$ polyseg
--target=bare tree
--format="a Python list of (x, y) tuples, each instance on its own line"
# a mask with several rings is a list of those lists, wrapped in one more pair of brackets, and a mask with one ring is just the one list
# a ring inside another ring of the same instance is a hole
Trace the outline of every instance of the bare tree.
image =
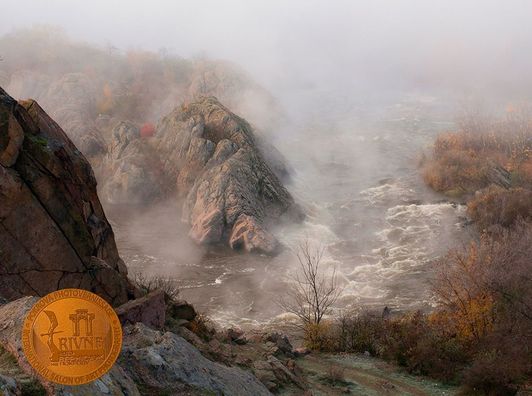
[(322, 247), (312, 247), (307, 239), (298, 245), (296, 254), (298, 259), (299, 265), (298, 272), (291, 277), (292, 283), (286, 296), (280, 299), (279, 304), (283, 309), (296, 315), (301, 321), (303, 326), (314, 324), (319, 324), (339, 297), (341, 291), (338, 285), (337, 280), (336, 269), (335, 268), (330, 276), (323, 275), (321, 266), (323, 256), (325, 249)]

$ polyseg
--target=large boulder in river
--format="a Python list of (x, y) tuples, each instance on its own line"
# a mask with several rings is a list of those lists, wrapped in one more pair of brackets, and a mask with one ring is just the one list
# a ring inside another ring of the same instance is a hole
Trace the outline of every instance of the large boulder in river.
[(71, 287), (81, 288), (95, 292), (114, 305), (124, 304), (131, 296), (134, 291), (128, 280), (126, 266), (119, 257), (112, 230), (106, 218), (96, 192), (96, 182), (90, 165), (58, 125), (43, 110), (35, 101), (29, 100), (19, 104), (0, 88), (0, 297), (10, 300), (26, 295), (42, 296), (54, 290)]
[[(299, 208), (276, 174), (264, 158), (250, 125), (243, 119), (232, 113), (212, 96), (176, 109), (159, 123), (157, 130), (157, 147), (166, 175), (176, 181), (178, 195), (185, 197), (182, 218), (191, 225), (190, 236), (199, 243), (229, 243), (232, 248), (269, 253), (274, 252), (278, 243), (268, 229), (269, 225), (286, 214), (296, 218), (302, 217)], [(283, 169), (282, 165), (276, 163), (276, 168)]]

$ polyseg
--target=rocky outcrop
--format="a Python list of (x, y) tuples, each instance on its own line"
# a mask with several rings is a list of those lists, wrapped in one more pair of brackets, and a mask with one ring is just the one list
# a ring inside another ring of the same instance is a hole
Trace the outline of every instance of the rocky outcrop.
[(148, 294), (137, 299), (127, 302), (116, 309), (116, 312), (122, 325), (133, 324), (139, 322), (156, 329), (162, 329), (165, 323), (166, 317), (165, 293), (161, 290), (156, 290)]
[(61, 129), (43, 110), (36, 102), (30, 100), (19, 104), (0, 88), (0, 296), (10, 300), (26, 295), (43, 295), (55, 290), (69, 287), (82, 288), (95, 292), (114, 305), (125, 303), (134, 291), (127, 279), (127, 269), (118, 254), (112, 229), (105, 216), (96, 192), (96, 182), (90, 165)]
[(183, 300), (177, 300), (175, 301), (171, 300), (167, 302), (167, 307), (166, 311), (167, 317), (172, 318), (178, 320), (192, 321), (196, 318), (197, 314), (193, 306), (187, 302)]
[(51, 110), (50, 114), (63, 129), (68, 131), (68, 135), (84, 155), (92, 157), (92, 156), (105, 153), (106, 149), (106, 143), (101, 132), (96, 126), (95, 122), (96, 102), (97, 92), (93, 81), (86, 75), (82, 73), (69, 73), (51, 83), (42, 99)]
[[(202, 395), (206, 393), (220, 395), (269, 395), (268, 390), (251, 373), (235, 367), (229, 367), (211, 361), (202, 356), (196, 348), (174, 333), (157, 331), (139, 323), (124, 328), (123, 348), (118, 361), (109, 372), (94, 382), (85, 385), (73, 387), (52, 384), (41, 378), (33, 371), (22, 351), (21, 340), (22, 327), (25, 316), (38, 299), (34, 297), (25, 297), (0, 307), (0, 346), (12, 354), (15, 359), (16, 370), (24, 372), (37, 379), (49, 394), (78, 396), (107, 394), (127, 396), (161, 394), (177, 394)], [(8, 391), (21, 389), (18, 379), (10, 377), (3, 372), (4, 367), (0, 366), (0, 390)]]
[(301, 213), (291, 196), (271, 169), (257, 145), (251, 126), (244, 120), (232, 113), (214, 98), (210, 97), (177, 109), (161, 121), (157, 129), (157, 150), (160, 154), (165, 174), (176, 181), (178, 195), (185, 197), (183, 220), (191, 225), (189, 236), (200, 244), (217, 243), (228, 243), (232, 248), (269, 253), (273, 253), (277, 247), (277, 241), (268, 230), (268, 224), (287, 214), (300, 219)]
[(163, 171), (158, 155), (148, 141), (140, 138), (140, 130), (134, 123), (124, 121), (118, 123), (113, 129), (109, 149), (102, 163), (100, 178), (103, 182), (103, 186), (100, 191), (103, 199), (108, 202), (118, 204), (144, 204), (149, 203), (162, 196), (164, 192), (172, 182), (167, 179)]
[(119, 360), (120, 365), (124, 367), (130, 377), (144, 389), (149, 389), (152, 394), (176, 394), (180, 391), (184, 391), (183, 384), (193, 389), (197, 389), (219, 395), (269, 395), (270, 393), (262, 383), (250, 373), (235, 367), (229, 367), (211, 361), (202, 356), (199, 351), (181, 337), (171, 332), (159, 333), (139, 323), (124, 330), (124, 345)]
[[(0, 307), (0, 347), (8, 351), (15, 359), (14, 364), (18, 367), (12, 367), (10, 371), (18, 371), (30, 376), (33, 380), (38, 379), (33, 388), (44, 388), (48, 394), (62, 396), (84, 396), (104, 394), (108, 394), (130, 396), (135, 396), (140, 394), (134, 382), (127, 376), (122, 368), (116, 365), (107, 373), (96, 381), (85, 385), (72, 387), (53, 384), (40, 377), (32, 368), (28, 362), (23, 352), (21, 338), (23, 322), (28, 312), (38, 299), (35, 297), (24, 297)], [(22, 379), (15, 377), (16, 388), (24, 390), (25, 385)], [(14, 393), (15, 395), (24, 394), (43, 394), (39, 392), (32, 393), (28, 392)], [(2, 374), (2, 370), (6, 367), (0, 367), (0, 377)], [(2, 387), (0, 378), (0, 388)]]
[[(190, 237), (199, 244), (225, 244), (236, 250), (251, 252), (274, 253), (278, 247), (278, 242), (269, 230), (269, 225), (286, 215), (299, 220), (303, 215), (279, 178), (288, 178), (289, 171), (284, 164), (280, 153), (264, 141), (257, 140), (250, 125), (246, 121), (232, 113), (212, 96), (176, 109), (158, 124), (154, 138), (141, 138), (138, 126), (130, 122), (120, 122), (113, 128), (112, 139), (101, 170), (102, 186), (100, 190), (104, 200), (115, 203), (148, 203), (175, 193), (183, 202), (182, 219), (190, 225)], [(268, 153), (269, 161), (265, 160), (263, 149)]]

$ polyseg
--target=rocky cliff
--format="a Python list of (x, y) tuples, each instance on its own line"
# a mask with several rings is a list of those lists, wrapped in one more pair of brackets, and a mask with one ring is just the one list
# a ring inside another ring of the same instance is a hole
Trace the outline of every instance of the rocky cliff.
[(43, 295), (58, 289), (72, 287), (90, 290), (98, 294), (114, 305), (125, 303), (134, 291), (128, 281), (126, 266), (119, 257), (112, 230), (106, 218), (96, 192), (96, 182), (90, 165), (58, 125), (43, 110), (37, 103), (31, 100), (19, 103), (0, 88), (0, 296), (9, 300), (26, 295)]

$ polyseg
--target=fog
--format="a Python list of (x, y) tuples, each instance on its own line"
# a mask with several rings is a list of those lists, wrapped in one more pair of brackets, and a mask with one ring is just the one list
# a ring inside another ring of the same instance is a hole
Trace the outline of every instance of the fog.
[(425, 1), (421, 0), (385, 1), (249, 1), (243, 0), (215, 1), (117, 1), (22, 0), (15, 2), (3, 1), (0, 34), (35, 24), (59, 25), (73, 38), (103, 45), (112, 45), (122, 49), (139, 48), (157, 51), (163, 49), (183, 57), (202, 56), (230, 60), (242, 66), (258, 81), (282, 99), (300, 90), (350, 90), (355, 93), (374, 96), (380, 91), (403, 89), (437, 89), (457, 92), (464, 95), (482, 95), (488, 92), (511, 93), (520, 98), (529, 96), (532, 80), (527, 76), (532, 64), (532, 37), (529, 33), (532, 4), (527, 0), (497, 1)]
[[(464, 205), (446, 201), (426, 188), (418, 176), (417, 161), (437, 133), (455, 128), (454, 120), (471, 107), (491, 108), (502, 113), (508, 104), (529, 102), (532, 94), (532, 35), (530, 31), (532, 1), (413, 1), (244, 1), (123, 1), (21, 0), (2, 4), (0, 37), (20, 29), (43, 25), (60, 27), (71, 40), (86, 42), (114, 54), (141, 49), (176, 58), (222, 60), (238, 65), (279, 104), (279, 113), (264, 105), (263, 97), (241, 96), (236, 108), (280, 149), (294, 173), (288, 188), (308, 214), (303, 224), (279, 227), (275, 235), (289, 248), (305, 237), (327, 247), (327, 268), (337, 268), (344, 290), (340, 306), (359, 304), (377, 307), (415, 308), (432, 304), (427, 282), (432, 277), (432, 259), (454, 244), (468, 231), (463, 230)], [(176, 279), (187, 298), (216, 317), (226, 321), (258, 320), (282, 314), (271, 302), (282, 290), (284, 276), (295, 267), (295, 258), (288, 249), (276, 258), (217, 255), (195, 246), (187, 239), (172, 201), (135, 214), (110, 211), (122, 258), (135, 270), (146, 268)], [(154, 98), (155, 108), (145, 112), (152, 122), (178, 104), (179, 89)], [(24, 95), (37, 95), (31, 86)]]

